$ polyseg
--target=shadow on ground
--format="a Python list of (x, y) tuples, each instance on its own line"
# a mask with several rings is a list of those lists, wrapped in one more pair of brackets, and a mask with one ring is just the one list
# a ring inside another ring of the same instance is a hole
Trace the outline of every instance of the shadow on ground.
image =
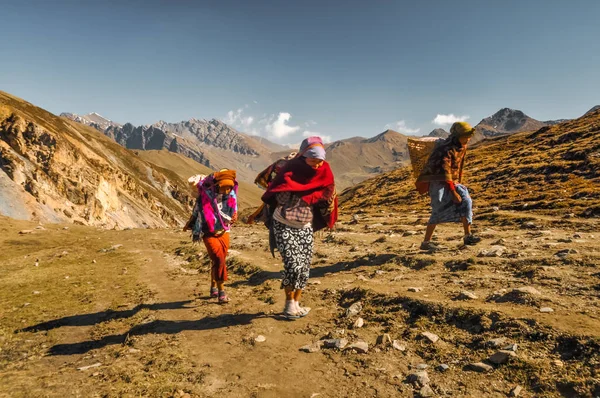
[(128, 310), (118, 311), (108, 310), (95, 313), (69, 316), (53, 320), (40, 323), (17, 331), (18, 332), (27, 332), (46, 331), (65, 326), (90, 326), (110, 320), (127, 318), (131, 317), (143, 309), (155, 310), (168, 310), (189, 308), (185, 306), (193, 301), (190, 300), (183, 301), (149, 304), (140, 304), (133, 308)]

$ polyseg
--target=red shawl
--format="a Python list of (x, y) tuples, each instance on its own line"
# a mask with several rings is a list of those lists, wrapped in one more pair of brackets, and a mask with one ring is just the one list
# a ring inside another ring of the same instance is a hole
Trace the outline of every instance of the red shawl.
[(287, 163), (271, 183), (262, 198), (262, 201), (270, 205), (276, 205), (275, 197), (278, 192), (283, 192), (287, 191), (297, 193), (303, 201), (312, 206), (316, 211), (314, 211), (313, 227), (315, 231), (319, 230), (326, 227), (332, 228), (337, 220), (338, 213), (337, 208), (338, 203), (335, 189), (334, 176), (328, 163), (324, 161), (318, 169), (314, 169), (305, 162), (303, 158), (299, 157), (286, 162)]

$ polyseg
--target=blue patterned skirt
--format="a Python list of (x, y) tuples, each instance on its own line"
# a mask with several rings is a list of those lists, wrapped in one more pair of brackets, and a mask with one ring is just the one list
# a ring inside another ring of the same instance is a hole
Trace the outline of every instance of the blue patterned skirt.
[(455, 184), (455, 189), (462, 199), (461, 204), (455, 204), (452, 199), (453, 195), (448, 187), (447, 183), (440, 181), (431, 181), (429, 187), (429, 193), (431, 200), (432, 213), (428, 223), (433, 224), (460, 222), (462, 217), (466, 217), (467, 221), (471, 224), (473, 215), (472, 208), (472, 200), (466, 187), (460, 184)]

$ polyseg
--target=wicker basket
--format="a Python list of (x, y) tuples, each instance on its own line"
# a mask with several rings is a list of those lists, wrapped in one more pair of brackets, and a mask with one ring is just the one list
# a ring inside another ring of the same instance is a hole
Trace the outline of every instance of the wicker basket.
[(425, 137), (417, 139), (413, 138), (408, 138), (407, 145), (409, 150), (409, 154), (413, 171), (414, 178), (418, 178), (421, 172), (425, 166), (432, 151), (440, 138), (434, 137)]

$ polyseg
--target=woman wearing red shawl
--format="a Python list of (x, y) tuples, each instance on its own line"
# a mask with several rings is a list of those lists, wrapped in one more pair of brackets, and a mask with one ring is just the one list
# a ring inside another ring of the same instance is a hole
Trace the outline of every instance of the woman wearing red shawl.
[(286, 299), (283, 315), (289, 319), (297, 319), (308, 314), (310, 308), (300, 306), (299, 301), (308, 281), (314, 246), (313, 233), (326, 227), (333, 228), (337, 218), (337, 199), (333, 174), (329, 165), (325, 160), (325, 149), (320, 137), (309, 137), (302, 142), (298, 155), (287, 163), (271, 183), (262, 198), (268, 207), (271, 218), (269, 228), (276, 247), (283, 259), (284, 267), (282, 283)]

